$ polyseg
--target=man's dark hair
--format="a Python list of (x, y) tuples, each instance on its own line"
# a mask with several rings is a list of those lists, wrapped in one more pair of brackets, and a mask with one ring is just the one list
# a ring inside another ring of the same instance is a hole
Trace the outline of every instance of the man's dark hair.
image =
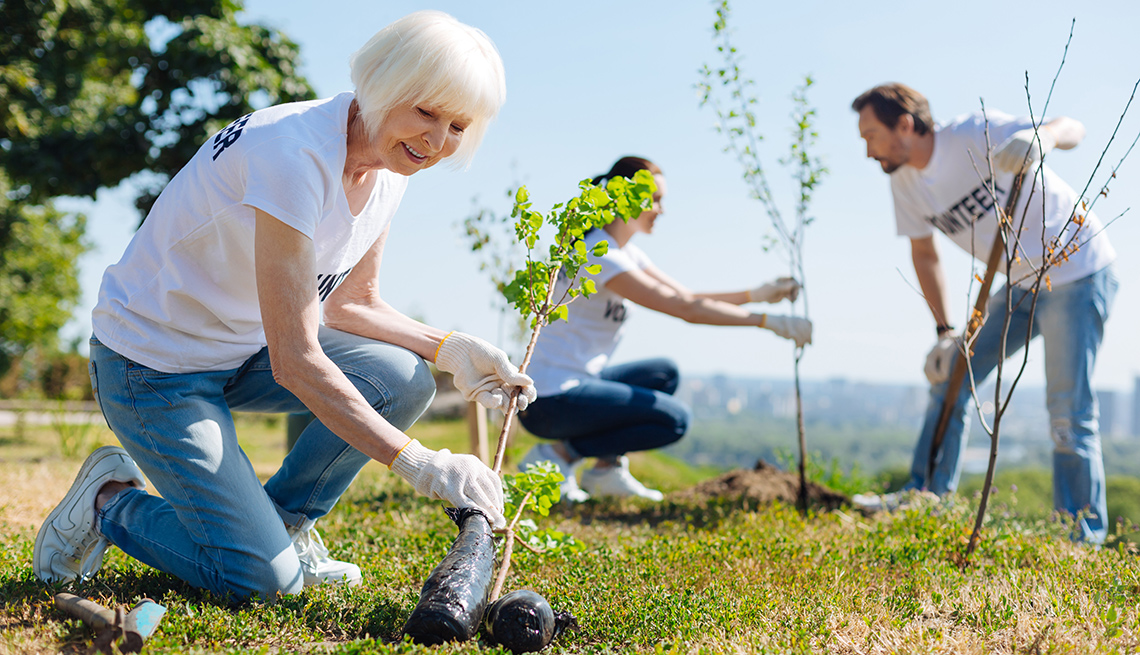
[(871, 106), (876, 118), (889, 128), (894, 129), (902, 116), (908, 114), (913, 117), (916, 133), (922, 135), (933, 131), (933, 121), (927, 99), (920, 93), (910, 87), (900, 83), (889, 83), (876, 86), (860, 95), (852, 102), (852, 108), (857, 112), (861, 112), (864, 107)]

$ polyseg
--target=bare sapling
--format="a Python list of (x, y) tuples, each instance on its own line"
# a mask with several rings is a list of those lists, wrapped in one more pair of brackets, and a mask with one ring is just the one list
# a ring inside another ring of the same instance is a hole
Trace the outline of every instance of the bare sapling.
[[(595, 281), (588, 276), (601, 272), (600, 264), (587, 264), (590, 256), (599, 257), (608, 252), (608, 241), (601, 241), (590, 251), (581, 238), (592, 229), (599, 229), (616, 219), (630, 220), (651, 207), (656, 186), (649, 171), (638, 171), (631, 179), (616, 177), (608, 180), (604, 187), (595, 186), (587, 180), (579, 183), (579, 195), (564, 203), (556, 204), (546, 215), (533, 210), (525, 185), (517, 190), (511, 216), (515, 221), (516, 240), (526, 246), (526, 261), (503, 288), (505, 298), (530, 325), (531, 333), (519, 370), (525, 374), (542, 327), (556, 320), (567, 320), (568, 304), (576, 298), (589, 296), (597, 291)], [(552, 464), (515, 475), (512, 484), (508, 484), (508, 522), (500, 567), (490, 595), (491, 603), (498, 598), (509, 570), (516, 530), (524, 511), (531, 506), (545, 516), (551, 505), (558, 500), (558, 484), (563, 479)], [(511, 395), (494, 456), (493, 471), (500, 473), (512, 420), (517, 409), (518, 389)], [(537, 256), (540, 234), (544, 227), (554, 231), (553, 241), (545, 250), (545, 256)]]
[[(1099, 191), (1090, 196), (1109, 150), (1116, 138), (1140, 86), (1138, 80), (1098, 161), (1067, 218), (1055, 233), (1047, 233), (1044, 220), (1039, 227), (1026, 225), (1027, 212), (1034, 201), (1040, 203), (1044, 215), (1045, 196), (1043, 167), (1048, 153), (1042, 146), (1039, 131), (1044, 122), (1035, 117), (1027, 72), (1025, 90), (1034, 132), (1034, 149), (1027, 153), (1007, 197), (1006, 209), (997, 213), (998, 229), (989, 267), (996, 268), (1006, 277), (1006, 291), (1000, 317), (1001, 326), (995, 374), (992, 423), (987, 422), (978, 393), (978, 381), (973, 371), (972, 349), (980, 328), (995, 317), (987, 314), (986, 298), (993, 271), (987, 271), (987, 280), (974, 273), (971, 280), (979, 283), (979, 303), (972, 308), (964, 330), (956, 368), (964, 370), (981, 425), (990, 440), (988, 463), (976, 516), (963, 561), (967, 561), (979, 543), (992, 490), (1000, 439), (1001, 423), (1028, 363), (1037, 303), (1041, 294), (1052, 291), (1050, 272), (1063, 265), (1094, 236), (1086, 223), (1086, 217), (1099, 199), (1108, 195), (1110, 184), (1140, 138), (1140, 133), (1099, 186)], [(996, 210), (1001, 210), (987, 122), (986, 187)], [(1027, 311), (1028, 320), (1025, 336), (1009, 339), (1014, 312)], [(1061, 61), (1039, 116), (1044, 116), (1065, 60), (1072, 37), (1072, 28)], [(1022, 349), (1015, 370), (1006, 387), (1006, 362), (1010, 349)], [(941, 421), (932, 443), (931, 462), (928, 470), (932, 473), (943, 426)], [(1042, 254), (1039, 259), (1030, 257), (1026, 245), (1031, 238), (1038, 240)], [(942, 410), (945, 415), (956, 404), (957, 389), (951, 398), (949, 387)], [(1014, 266), (1027, 262), (1028, 272), (1014, 275)], [(1027, 200), (1018, 206), (1018, 191)], [(1016, 287), (1028, 293), (1012, 293)]]
[[(815, 83), (811, 76), (805, 76), (803, 84), (793, 91), (792, 138), (788, 153), (777, 161), (789, 170), (796, 189), (796, 198), (791, 219), (785, 218), (774, 198), (766, 175), (760, 146), (764, 138), (759, 130), (754, 108), (759, 103), (753, 92), (755, 83), (743, 74), (741, 56), (733, 43), (729, 25), (730, 9), (728, 0), (718, 0), (713, 28), (715, 48), (723, 61), (721, 66), (711, 68), (706, 64), (700, 69), (701, 81), (697, 83), (702, 105), (710, 105), (718, 117), (717, 131), (725, 136), (728, 143), (724, 151), (733, 155), (743, 169), (743, 177), (754, 199), (760, 202), (770, 222), (771, 231), (762, 247), (765, 252), (776, 249), (787, 258), (790, 274), (801, 285), (798, 299), (792, 301), (792, 313), (807, 319), (809, 315), (804, 256), (805, 229), (813, 222), (809, 209), (815, 191), (827, 171), (818, 157), (812, 154), (818, 138), (814, 125), (816, 113), (807, 98), (808, 89)], [(807, 454), (802, 395), (800, 381), (800, 363), (804, 353), (804, 347), (795, 347), (794, 352), (794, 381), (800, 488), (797, 501), (803, 511), (807, 506)]]

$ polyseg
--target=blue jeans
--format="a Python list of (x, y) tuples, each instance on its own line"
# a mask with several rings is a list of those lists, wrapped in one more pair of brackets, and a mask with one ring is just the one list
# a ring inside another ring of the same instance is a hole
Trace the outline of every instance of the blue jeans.
[(679, 373), (673, 361), (661, 358), (641, 361), (605, 368), (599, 378), (583, 380), (580, 385), (563, 393), (538, 398), (519, 417), (522, 424), (531, 433), (543, 438), (564, 441), (572, 455), (579, 457), (615, 458), (629, 452), (660, 448), (681, 439), (690, 423), (690, 410), (673, 396), (679, 381)]
[[(92, 338), (90, 364), (91, 383), (107, 423), (162, 497), (131, 489), (119, 493), (98, 512), (97, 527), (106, 538), (132, 557), (210, 592), (244, 598), (258, 592), (263, 598), (300, 591), (304, 579), (286, 527), (305, 529), (329, 512), (368, 459), (316, 420), (307, 426), (275, 475), (262, 485), (238, 442), (231, 411), (283, 413), (306, 411), (302, 402), (274, 380), (266, 347), (237, 369), (179, 374), (162, 373), (125, 358)], [(323, 327), (318, 335), (323, 349), (379, 413), (398, 429), (405, 430), (425, 411), (435, 394), (434, 380), (425, 362), (416, 354), (396, 346)]]
[[(1074, 515), (1086, 512), (1079, 525), (1082, 539), (1098, 544), (1107, 536), (1107, 513), (1104, 469), (1098, 425), (1098, 406), (1091, 382), (1096, 356), (1118, 284), (1111, 265), (1090, 276), (1039, 294), (1034, 318), (1030, 326), (1030, 292), (1016, 287), (1012, 289), (1014, 310), (1007, 335), (1007, 355), (1011, 356), (1031, 338), (1041, 335), (1044, 341), (1047, 403), (1054, 446), (1054, 507)], [(926, 488), (941, 495), (958, 488), (962, 455), (966, 449), (967, 405), (971, 398), (967, 381), (963, 386), (947, 427), (931, 480), (926, 480), (931, 444), (948, 384), (932, 385), (923, 429), (915, 450), (908, 488)], [(988, 306), (989, 318), (979, 332), (973, 348), (972, 366), (975, 379), (980, 383), (996, 368), (1007, 295), (1012, 292), (1007, 285), (992, 298)], [(1004, 379), (1007, 383), (1019, 362), (1010, 361)]]

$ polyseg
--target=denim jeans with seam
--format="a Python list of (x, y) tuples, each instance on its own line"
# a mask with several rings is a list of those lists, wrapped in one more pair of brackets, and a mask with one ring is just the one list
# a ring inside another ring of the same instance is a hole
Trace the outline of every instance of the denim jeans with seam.
[(577, 386), (559, 394), (540, 397), (519, 415), (520, 421), (532, 434), (542, 438), (563, 441), (572, 456), (615, 459), (628, 452), (656, 449), (677, 441), (686, 433), (690, 420), (690, 410), (673, 396), (679, 382), (679, 373), (675, 363), (663, 357), (608, 367), (601, 372), (599, 378), (582, 380)]
[[(1007, 356), (1011, 357), (1031, 339), (1039, 335), (1044, 339), (1047, 405), (1053, 444), (1054, 508), (1079, 517), (1079, 539), (1101, 544), (1107, 536), (1107, 512), (1104, 471), (1098, 422), (1098, 405), (1091, 383), (1097, 354), (1118, 284), (1111, 265), (1087, 277), (1040, 292), (1030, 326), (1031, 291), (1014, 286), (1011, 301), (1014, 308), (1006, 338)], [(969, 419), (967, 411), (971, 398), (967, 378), (949, 420), (930, 481), (926, 481), (930, 450), (948, 383), (932, 385), (924, 425), (915, 450), (908, 489), (926, 489), (942, 495), (958, 487)], [(988, 303), (989, 318), (978, 333), (972, 349), (971, 368), (978, 385), (998, 366), (1001, 335), (1009, 287), (1005, 286)], [(1004, 382), (1010, 380), (1008, 371), (1019, 364), (1015, 359), (1008, 360)]]
[[(274, 380), (267, 347), (233, 370), (167, 374), (129, 360), (91, 338), (90, 371), (94, 391), (108, 425), (162, 497), (133, 489), (116, 494), (97, 514), (97, 528), (110, 541), (132, 557), (210, 592), (244, 598), (256, 593), (266, 598), (300, 591), (304, 579), (287, 528), (307, 529), (330, 511), (369, 458), (336, 436), (317, 419), (306, 427), (276, 473), (262, 485), (238, 442), (232, 412), (288, 413), (306, 411), (300, 400)], [(324, 351), (383, 418), (402, 431), (411, 426), (428, 407), (436, 391), (431, 372), (421, 357), (403, 348), (321, 326), (318, 338)]]

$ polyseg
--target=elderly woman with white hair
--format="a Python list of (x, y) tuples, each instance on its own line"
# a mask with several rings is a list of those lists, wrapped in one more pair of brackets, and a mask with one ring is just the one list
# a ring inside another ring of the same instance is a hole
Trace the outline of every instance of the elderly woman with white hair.
[[(69, 492), (39, 530), (33, 560), (35, 575), (47, 583), (87, 578), (99, 570), (107, 544), (197, 587), (238, 598), (294, 593), (311, 584), (360, 581), (359, 567), (332, 559), (313, 525), (328, 513), (369, 458), (382, 462), (429, 498), (481, 509), (499, 526), (504, 525), (500, 478), (474, 456), (431, 450), (404, 434), (434, 398), (435, 386), (426, 359), (454, 375), (455, 384), (468, 398), (499, 409), (516, 387), (523, 404), (534, 397), (534, 386), (498, 349), (475, 337), (419, 324), (383, 302), (376, 285), (389, 227), (410, 176), (443, 160), (467, 164), (506, 97), (502, 61), (485, 34), (440, 12), (424, 11), (405, 16), (377, 33), (350, 60), (355, 91), (322, 100), (279, 105), (242, 116), (213, 136), (168, 184), (118, 263), (106, 269), (93, 317), (90, 377), (105, 418), (124, 448), (101, 447), (86, 460)], [(231, 412), (298, 413), (307, 409), (315, 415), (275, 474), (262, 485), (238, 443)], [(143, 472), (161, 496), (146, 493)]]

